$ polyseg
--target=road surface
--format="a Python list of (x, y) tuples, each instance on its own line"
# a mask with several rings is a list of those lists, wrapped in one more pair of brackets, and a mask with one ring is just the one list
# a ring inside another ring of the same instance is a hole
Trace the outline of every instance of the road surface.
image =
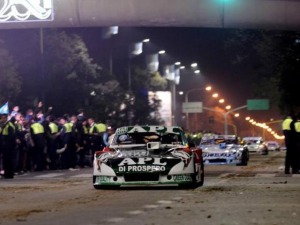
[(7, 225), (94, 225), (107, 224), (140, 225), (197, 224), (208, 225), (300, 225), (300, 175), (296, 174), (290, 175), (285, 175), (283, 169), (285, 152), (271, 152), (266, 156), (255, 154), (250, 154), (250, 160), (248, 166), (205, 166), (205, 181), (204, 186), (191, 190), (168, 188), (131, 188), (112, 190), (95, 190), (92, 185), (92, 168), (87, 168), (76, 170), (49, 171), (28, 173), (21, 176), (17, 176), (12, 180), (0, 179), (0, 225)]

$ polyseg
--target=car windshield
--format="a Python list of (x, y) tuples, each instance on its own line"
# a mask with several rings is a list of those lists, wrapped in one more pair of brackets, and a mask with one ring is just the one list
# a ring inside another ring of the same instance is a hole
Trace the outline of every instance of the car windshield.
[(246, 140), (245, 143), (249, 145), (254, 144), (259, 144), (262, 142), (259, 140)]
[(183, 139), (182, 141), (181, 135), (173, 133), (160, 134), (153, 132), (137, 132), (135, 133), (129, 133), (121, 134), (116, 137), (115, 138), (112, 144), (116, 144), (116, 145), (120, 144), (124, 145), (129, 144), (145, 144), (149, 142), (160, 142), (163, 144), (167, 144), (182, 143)]
[(218, 138), (214, 139), (206, 139), (201, 141), (201, 145), (218, 145), (223, 143), (228, 144), (237, 144), (237, 140), (235, 139), (227, 139), (221, 138)]

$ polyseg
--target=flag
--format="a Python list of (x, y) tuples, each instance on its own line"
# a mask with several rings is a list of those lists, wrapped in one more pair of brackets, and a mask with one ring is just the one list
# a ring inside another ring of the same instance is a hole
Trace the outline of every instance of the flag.
[(0, 114), (9, 114), (8, 103), (7, 101), (0, 109)]

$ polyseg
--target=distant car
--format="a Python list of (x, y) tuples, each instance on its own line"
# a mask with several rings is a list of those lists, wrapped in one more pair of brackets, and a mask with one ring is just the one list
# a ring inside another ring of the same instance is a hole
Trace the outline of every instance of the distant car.
[(281, 145), (280, 148), (281, 151), (285, 151), (286, 150), (286, 146), (285, 145)]
[(250, 152), (255, 152), (259, 153), (263, 155), (267, 155), (268, 154), (268, 150), (267, 146), (262, 137), (245, 137), (241, 140), (248, 150)]
[(142, 186), (179, 186), (193, 188), (204, 185), (204, 166), (202, 156), (202, 150), (197, 147), (189, 145), (184, 132), (182, 128), (175, 126), (126, 126), (116, 129), (113, 139), (109, 146), (100, 151), (95, 152), (93, 164), (93, 185), (95, 189), (99, 189), (107, 187)]
[(203, 158), (204, 164), (222, 164), (243, 165), (247, 165), (249, 160), (249, 156), (248, 149), (243, 146), (239, 144), (238, 139), (235, 135), (219, 135), (209, 134), (207, 135), (203, 135), (199, 146), (203, 152)]
[(268, 151), (280, 151), (280, 146), (278, 142), (276, 141), (267, 141), (265, 142), (267, 147)]

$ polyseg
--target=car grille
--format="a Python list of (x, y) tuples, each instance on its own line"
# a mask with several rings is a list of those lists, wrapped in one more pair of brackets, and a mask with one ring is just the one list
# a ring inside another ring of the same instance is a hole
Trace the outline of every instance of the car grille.
[(159, 174), (157, 173), (136, 173), (134, 174), (128, 174), (124, 175), (124, 178), (126, 182), (137, 181), (159, 181)]

